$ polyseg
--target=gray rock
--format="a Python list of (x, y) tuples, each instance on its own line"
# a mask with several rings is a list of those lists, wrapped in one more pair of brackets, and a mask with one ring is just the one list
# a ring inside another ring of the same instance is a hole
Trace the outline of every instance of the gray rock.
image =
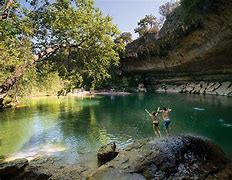
[(206, 93), (209, 94), (209, 93), (214, 91), (215, 90), (220, 87), (221, 84), (217, 82), (215, 84), (214, 82), (212, 86), (212, 83), (211, 86), (209, 85), (206, 90)]
[(147, 92), (147, 90), (144, 85), (143, 83), (139, 83), (137, 90), (139, 92)]
[(182, 92), (182, 91), (184, 87), (183, 85), (179, 86), (175, 85), (167, 85), (166, 90), (166, 92), (171, 93), (178, 93)]
[[(84, 173), (88, 173), (89, 169), (86, 167), (75, 164), (76, 165), (71, 165), (65, 164), (60, 160), (50, 157), (39, 157), (33, 160), (28, 164), (28, 162), (26, 159), (22, 159), (2, 164), (1, 163), (1, 167), (11, 167), (11, 169), (4, 170), (4, 174), (1, 174), (0, 179), (3, 180), (10, 180), (8, 179), (17, 180), (48, 180), (46, 179), (53, 180), (61, 179), (68, 180), (80, 180), (85, 179), (85, 177)], [(19, 169), (21, 169), (16, 172), (14, 167), (16, 166)]]
[(101, 174), (97, 174), (93, 176), (87, 177), (87, 180), (110, 180), (108, 179), (117, 180), (146, 180), (146, 178), (142, 175), (138, 173), (127, 173), (119, 171), (114, 168), (108, 168), (110, 169), (103, 170), (105, 174), (103, 177)]
[(161, 93), (165, 93), (166, 91), (165, 87), (158, 87), (160, 88), (156, 89), (156, 92)]
[(63, 161), (60, 160), (52, 157), (40, 157), (31, 161), (28, 167), (25, 169), (26, 175), (30, 174), (34, 176), (35, 177), (43, 177), (43, 179), (55, 180), (59, 179), (68, 180), (80, 180), (84, 179), (84, 177), (83, 173), (88, 170), (86, 167), (78, 165), (79, 164), (64, 164)]
[(197, 85), (193, 83), (190, 83), (189, 85), (188, 83), (183, 91), (185, 93), (192, 93), (192, 91), (193, 91), (195, 86)]
[(40, 172), (37, 168), (32, 167), (28, 167), (24, 170), (26, 171), (24, 171), (14, 178), (12, 179), (15, 180), (46, 180), (48, 179), (53, 175), (49, 174), (45, 174)]
[(232, 93), (232, 86), (231, 86), (225, 90), (223, 95), (228, 96)]
[[(214, 90), (214, 86), (215, 84), (216, 83), (213, 82), (209, 83), (209, 84), (206, 89), (208, 91), (213, 91)], [(212, 89), (212, 87), (213, 87), (213, 88)]]
[(190, 179), (229, 179), (232, 175), (232, 163), (225, 158), (224, 154), (219, 147), (210, 141), (196, 137), (188, 136), (179, 136), (177, 137), (172, 137), (167, 139), (153, 140), (140, 140), (130, 145), (119, 153), (115, 159), (102, 166), (88, 177), (88, 179), (117, 179), (114, 177), (119, 177), (118, 179)]
[(211, 92), (206, 92), (206, 94), (211, 95), (217, 95), (217, 93), (213, 91)]
[(215, 83), (210, 83), (207, 87), (205, 91), (205, 94), (216, 95), (217, 94), (214, 90), (220, 86), (221, 84), (217, 82)]
[(217, 82), (216, 82), (214, 86), (214, 90), (218, 89), (221, 85), (221, 83)]
[(198, 84), (193, 87), (194, 89), (192, 91), (193, 94), (199, 94), (202, 87), (202, 85), (200, 84)]
[(208, 83), (204, 82), (199, 83), (201, 84), (201, 87), (200, 94), (205, 94), (205, 92), (208, 86)]
[(224, 82), (223, 82), (219, 88), (214, 91), (219, 95), (226, 95), (229, 93), (226, 93), (228, 89), (228, 88), (231, 84), (231, 82), (230, 81)]
[(101, 147), (98, 152), (97, 154), (98, 162), (99, 165), (102, 165), (111, 160), (115, 158), (118, 154), (118, 152), (116, 152), (116, 144), (113, 142)]
[(16, 160), (9, 162), (7, 162), (0, 164), (0, 179), (4, 180), (5, 179), (10, 179), (18, 175), (23, 172), (26, 166), (28, 166), (28, 160), (26, 159), (16, 159)]

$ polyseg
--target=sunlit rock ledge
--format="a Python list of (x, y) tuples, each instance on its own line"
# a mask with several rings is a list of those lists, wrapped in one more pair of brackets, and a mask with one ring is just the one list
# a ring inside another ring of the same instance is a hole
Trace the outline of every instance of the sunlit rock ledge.
[(68, 96), (81, 97), (81, 98), (84, 97), (93, 97), (97, 95), (113, 96), (122, 96), (129, 95), (132, 93), (121, 91), (105, 90), (96, 90), (92, 91), (88, 91), (78, 92), (69, 93)]
[(130, 145), (119, 153), (117, 157), (113, 160), (100, 167), (96, 172), (89, 176), (89, 179), (102, 179), (100, 180), (109, 179), (146, 179), (230, 179), (232, 176), (232, 165), (230, 161), (226, 159), (224, 154), (220, 148), (215, 144), (208, 140), (197, 137), (189, 136), (178, 136), (176, 137), (165, 138), (158, 140), (140, 140)]
[(89, 168), (84, 165), (71, 165), (65, 164), (50, 157), (38, 158), (28, 163), (28, 161), (24, 159), (17, 160), (0, 165), (0, 179), (75, 179), (97, 179), (102, 180), (107, 179), (123, 179), (128, 180), (141, 179), (232, 179), (232, 164), (230, 160), (226, 159), (225, 155), (221, 149), (215, 144), (209, 140), (198, 137), (190, 136), (186, 135), (159, 139), (147, 139), (139, 140), (128, 146), (124, 149), (120, 151), (116, 158), (94, 170)]
[(176, 93), (195, 94), (206, 94), (215, 95), (232, 96), (232, 83), (231, 81), (221, 82), (207, 82), (201, 81), (199, 82), (191, 82), (183, 84), (173, 85), (163, 83), (165, 84), (162, 84), (156, 85), (156, 92), (163, 93), (167, 92), (168, 93)]

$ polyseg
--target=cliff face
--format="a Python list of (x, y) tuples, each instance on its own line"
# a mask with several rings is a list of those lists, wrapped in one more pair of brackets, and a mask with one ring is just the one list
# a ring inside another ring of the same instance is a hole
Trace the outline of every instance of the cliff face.
[(148, 34), (134, 41), (126, 47), (127, 56), (122, 61), (122, 71), (124, 75), (132, 76), (138, 78), (145, 83), (152, 84), (159, 82), (180, 83), (192, 81), (223, 81), (232, 79), (232, 3), (221, 0), (220, 5), (217, 6), (217, 11), (213, 13), (205, 14), (201, 23), (191, 22), (186, 25), (181, 21), (181, 17), (175, 12), (168, 17), (163, 27), (158, 35), (152, 34)]

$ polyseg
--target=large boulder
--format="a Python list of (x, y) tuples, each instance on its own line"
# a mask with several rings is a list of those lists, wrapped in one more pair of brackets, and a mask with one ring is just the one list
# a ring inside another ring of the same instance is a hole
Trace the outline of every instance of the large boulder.
[[(43, 180), (47, 179), (52, 180), (64, 179), (65, 180), (79, 180), (84, 179), (84, 175), (82, 173), (88, 170), (87, 169), (87, 168), (83, 166), (76, 164), (66, 164), (60, 159), (54, 158), (56, 157), (39, 157), (29, 162), (31, 163), (29, 165), (25, 170), (25, 175), (29, 176), (30, 174), (35, 179), (37, 178)], [(32, 178), (27, 178), (24, 180), (28, 179), (29, 180), (34, 179)]]
[(1, 164), (0, 165), (0, 180), (7, 180), (11, 179), (16, 180), (47, 180), (50, 176), (51, 178), (51, 174), (46, 174), (42, 172), (37, 168), (39, 167), (30, 166), (28, 160), (23, 158), (24, 159), (17, 159), (9, 162), (5, 162)]
[(85, 173), (89, 175), (90, 168), (81, 165), (73, 164), (66, 164), (61, 160), (54, 157), (47, 157), (43, 156), (45, 157), (38, 157), (29, 162), (25, 159), (21, 159), (13, 161), (0, 164), (0, 180), (11, 180), (9, 179), (16, 180), (48, 180), (46, 179), (52, 180), (63, 179), (70, 180), (68, 179), (82, 180), (86, 176)]
[(101, 147), (98, 152), (97, 154), (98, 162), (99, 166), (105, 164), (106, 162), (110, 161), (115, 158), (118, 154), (118, 152), (116, 152), (116, 145), (113, 141), (113, 143), (110, 143)]
[(18, 175), (23, 172), (26, 167), (27, 165), (28, 167), (28, 160), (26, 159), (16, 159), (16, 160), (9, 162), (7, 162), (0, 164), (0, 179), (4, 180), (5, 179), (10, 179), (17, 176)]
[(64, 164), (64, 162), (51, 157), (39, 157), (31, 161), (28, 166), (28, 162), (26, 159), (16, 160), (11, 162), (0, 164), (0, 179), (3, 180), (7, 179), (20, 180), (44, 180), (48, 179), (52, 180), (63, 179), (72, 179), (79, 180), (86, 179), (102, 180), (107, 179), (133, 180), (156, 179), (231, 179), (232, 175), (232, 163), (225, 158), (224, 154), (219, 147), (210, 141), (198, 137), (186, 136), (178, 136), (176, 137), (164, 138), (159, 140), (155, 139), (147, 139), (137, 141), (120, 151), (116, 158), (97, 168), (91, 169), (85, 165), (77, 164)]
[(156, 140), (140, 140), (130, 145), (119, 153), (117, 157), (99, 168), (92, 174), (88, 176), (88, 179), (100, 180), (111, 179), (143, 180), (144, 179), (230, 179), (232, 176), (232, 163), (226, 159), (221, 149), (216, 145), (210, 141), (198, 137), (186, 136), (179, 136), (177, 137), (173, 137)]

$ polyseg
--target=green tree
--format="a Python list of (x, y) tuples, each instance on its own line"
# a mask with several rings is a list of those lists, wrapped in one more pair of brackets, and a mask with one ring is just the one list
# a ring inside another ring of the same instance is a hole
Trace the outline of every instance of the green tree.
[(206, 15), (213, 12), (215, 13), (216, 12), (219, 10), (219, 5), (225, 3), (231, 3), (230, 1), (222, 0), (181, 0), (180, 3), (181, 6), (180, 11), (179, 13), (185, 24), (194, 24), (201, 23), (201, 21), (204, 21)]
[(158, 33), (159, 29), (159, 23), (157, 19), (154, 15), (150, 14), (151, 15), (147, 15), (142, 19), (138, 22), (138, 27), (134, 29), (135, 33), (139, 33), (139, 36), (141, 36), (149, 32)]
[(123, 42), (125, 45), (133, 41), (132, 36), (133, 35), (129, 32), (124, 32), (122, 33), (121, 33), (119, 37), (114, 41), (119, 42)]
[(56, 0), (51, 3), (44, 1), (37, 3), (39, 1), (30, 1), (32, 7), (29, 9), (21, 8), (19, 2), (14, 1), (11, 4), (14, 9), (9, 7), (2, 11), (2, 19), (0, 23), (0, 40), (1, 47), (0, 51), (5, 52), (0, 55), (1, 61), (0, 65), (8, 74), (1, 77), (0, 96), (1, 100), (13, 86), (23, 75), (30, 66), (35, 66), (40, 62), (48, 62), (64, 81), (67, 82), (66, 87), (69, 91), (72, 87), (82, 86), (83, 82), (83, 78), (87, 78), (91, 80), (93, 88), (97, 82), (109, 77), (108, 70), (112, 64), (117, 65), (119, 62), (119, 52), (124, 50), (124, 44), (120, 42), (115, 42), (115, 40), (120, 34), (118, 28), (112, 24), (112, 19), (108, 16), (104, 16), (100, 10), (94, 7), (94, 2), (90, 0), (71, 1), (67, 0)]
[(162, 16), (166, 17), (170, 15), (174, 10), (176, 8), (177, 8), (180, 4), (179, 0), (175, 1), (168, 2), (164, 4), (159, 7), (159, 12)]

